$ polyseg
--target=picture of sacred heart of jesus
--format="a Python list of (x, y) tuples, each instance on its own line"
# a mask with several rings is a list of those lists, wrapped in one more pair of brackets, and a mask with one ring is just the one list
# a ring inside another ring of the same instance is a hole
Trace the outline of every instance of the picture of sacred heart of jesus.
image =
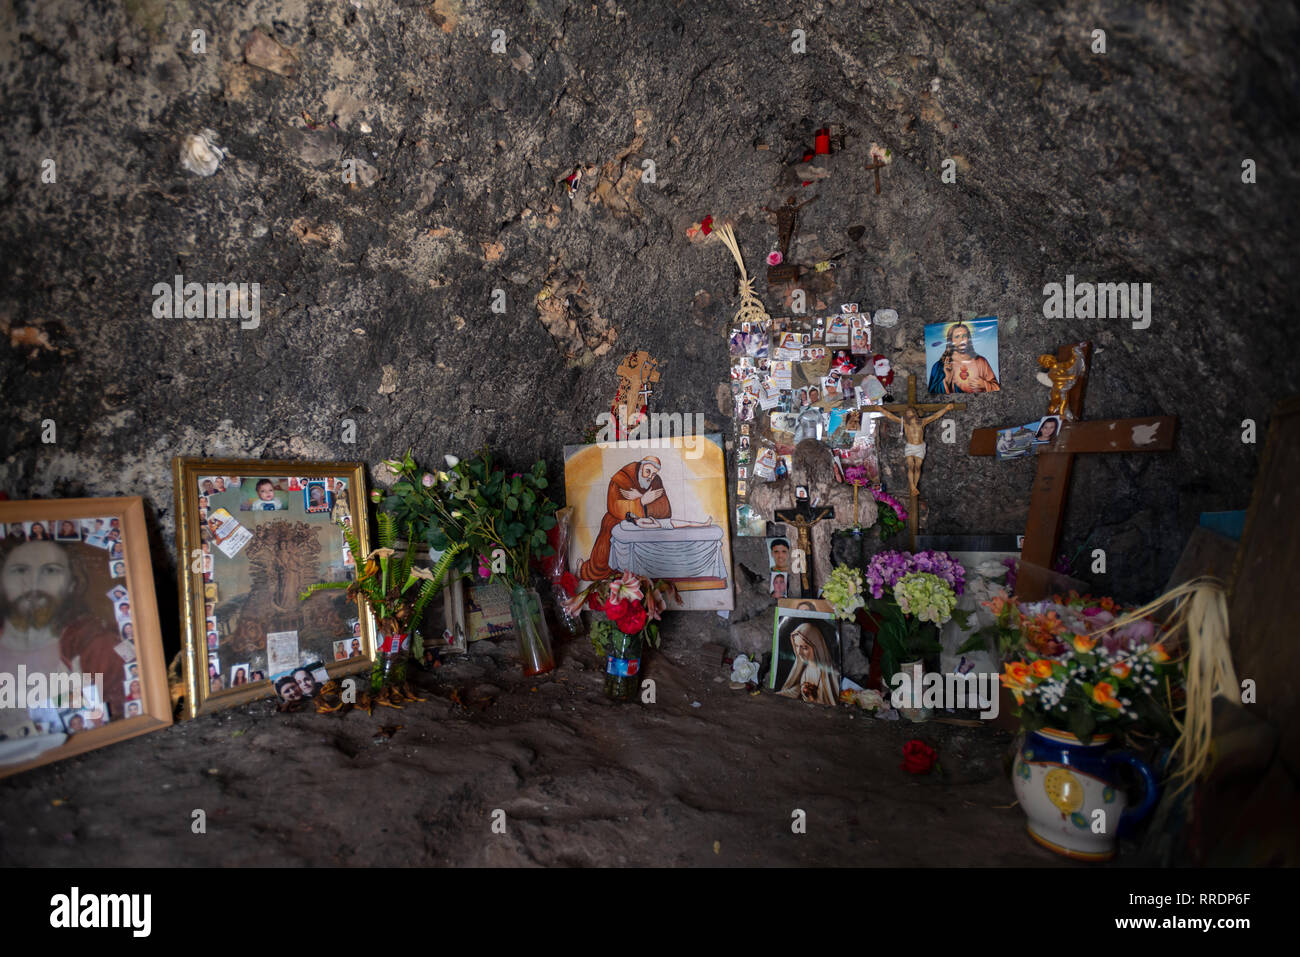
[(681, 593), (683, 610), (728, 610), (734, 607), (726, 495), (724, 455), (719, 434), (569, 446), (564, 449), (566, 501), (574, 510), (572, 551), (568, 557), (571, 570), (583, 581), (597, 580), (624, 571), (673, 582)]

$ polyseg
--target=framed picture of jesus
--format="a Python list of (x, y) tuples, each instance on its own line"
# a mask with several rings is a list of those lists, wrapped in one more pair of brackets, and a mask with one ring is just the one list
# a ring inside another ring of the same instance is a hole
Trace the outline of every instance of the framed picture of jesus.
[(143, 501), (138, 496), (124, 498), (0, 501), (0, 777), (62, 759), (171, 725), (172, 709), (155, 595)]
[(304, 600), (300, 597), (311, 583), (353, 581), (357, 570), (344, 533), (355, 534), (363, 556), (371, 551), (362, 463), (179, 459), (174, 460), (178, 553), (183, 562), (179, 579), (187, 713), (192, 717), (274, 694), (287, 703), (313, 697), (330, 678), (371, 668), (374, 655), (374, 622), (367, 604), (348, 600), (345, 590), (325, 590)]
[(725, 462), (720, 436), (716, 433), (565, 447), (565, 479), (567, 504), (575, 509), (570, 567), (580, 581), (593, 581), (624, 571), (673, 582), (680, 591), (684, 610), (731, 610), (734, 606), (731, 573)]

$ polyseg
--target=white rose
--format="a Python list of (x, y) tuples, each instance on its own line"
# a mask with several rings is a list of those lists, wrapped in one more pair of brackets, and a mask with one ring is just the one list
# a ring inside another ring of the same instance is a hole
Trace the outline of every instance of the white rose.
[(750, 659), (743, 654), (735, 658), (733, 662), (733, 670), (731, 676), (732, 682), (744, 683), (757, 682), (759, 670), (759, 663)]

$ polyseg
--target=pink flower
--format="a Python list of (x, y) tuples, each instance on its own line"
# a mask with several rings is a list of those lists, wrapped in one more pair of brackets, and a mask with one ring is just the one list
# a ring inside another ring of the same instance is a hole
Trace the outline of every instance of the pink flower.
[(421, 483), (423, 487), (428, 488), (433, 487), (436, 481), (436, 477), (432, 473), (426, 472), (421, 476)]
[(775, 266), (780, 265), (783, 261), (783, 257), (781, 251), (771, 251), (766, 258), (766, 261), (769, 266)]
[(491, 569), (485, 558), (481, 556), (479, 558), (479, 565), (477, 571), (480, 577), (485, 578), (489, 578), (491, 574)]
[(609, 597), (611, 601), (627, 600), (638, 602), (643, 598), (639, 577), (629, 572), (624, 572), (619, 579), (612, 582), (609, 591)]

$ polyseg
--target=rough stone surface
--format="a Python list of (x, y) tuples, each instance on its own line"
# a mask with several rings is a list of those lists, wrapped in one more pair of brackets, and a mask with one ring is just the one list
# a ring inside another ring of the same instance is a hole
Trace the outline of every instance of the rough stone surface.
[[(1172, 4), (724, 2), (702, 5), (451, 1), (380, 4), (310, 0), (8, 2), (0, 12), (0, 98), (5, 160), (0, 195), (0, 361), (6, 426), (0, 434), (0, 485), (11, 497), (142, 494), (150, 510), (160, 596), (174, 579), (170, 457), (186, 455), (360, 459), (372, 464), (413, 444), (421, 456), (493, 446), (520, 463), (544, 455), (554, 464), (610, 402), (620, 350), (647, 347), (660, 359), (659, 409), (704, 412), (709, 428), (726, 427), (718, 396), (727, 374), (725, 333), (736, 304), (732, 260), (719, 243), (688, 244), (683, 230), (706, 214), (732, 219), (752, 274), (776, 236), (762, 209), (796, 187), (793, 165), (823, 121), (844, 121), (855, 131), (845, 152), (818, 163), (820, 200), (806, 209), (793, 259), (846, 253), (822, 299), (898, 309), (902, 321), (881, 337), (904, 371), (916, 371), (923, 322), (991, 314), (1002, 316), (1001, 393), (972, 400), (951, 447), (934, 441), (924, 470), (927, 532), (1016, 532), (1023, 528), (1033, 465), (966, 457), (970, 428), (1036, 419), (1045, 404), (1033, 358), (1063, 341), (1089, 337), (1097, 347), (1085, 411), (1093, 417), (1166, 412), (1182, 417), (1175, 453), (1084, 458), (1076, 466), (1063, 547), (1108, 550), (1107, 591), (1142, 598), (1163, 584), (1199, 511), (1246, 507), (1260, 446), (1241, 443), (1242, 419), (1265, 424), (1273, 401), (1297, 389), (1296, 363), (1284, 361), (1300, 279), (1286, 264), (1296, 242), (1297, 12), (1286, 4), (1204, 2), (1189, 13)], [(1041, 287), (1070, 273), (1082, 280), (1154, 283), (1152, 327), (1135, 331), (1124, 320), (1045, 320)], [(190, 282), (261, 282), (261, 321), (155, 318), (152, 288), (180, 273)], [(181, 166), (182, 143), (209, 129), (225, 154), (210, 177)], [(894, 150), (878, 197), (863, 165), (873, 141)], [(896, 436), (883, 455), (894, 488), (904, 486)], [(1094, 28), (1107, 30), (1107, 53), (1090, 52)], [(1242, 184), (1242, 159), (1257, 163), (1258, 183)], [(957, 183), (940, 182), (943, 159), (956, 161)], [(791, 51), (793, 29), (807, 31), (807, 53)], [(43, 419), (57, 423), (57, 443), (41, 443)], [(345, 419), (357, 422), (356, 444), (340, 441)], [(564, 179), (584, 171), (571, 202)]]

